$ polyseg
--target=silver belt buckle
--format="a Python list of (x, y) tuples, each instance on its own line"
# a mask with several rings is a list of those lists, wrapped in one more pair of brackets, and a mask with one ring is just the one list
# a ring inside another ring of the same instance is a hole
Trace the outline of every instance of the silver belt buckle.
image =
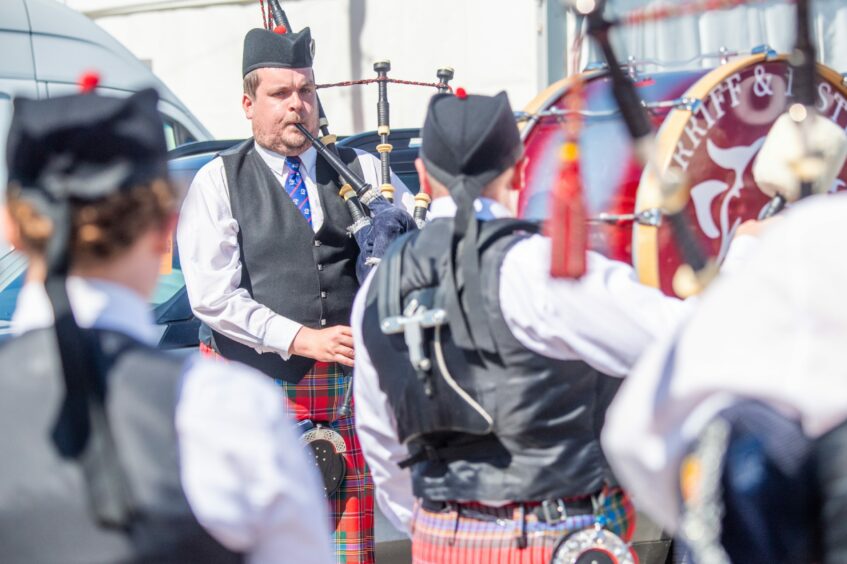
[[(565, 502), (561, 499), (556, 499), (555, 503), (549, 500), (542, 501), (542, 508), (547, 524), (558, 524), (565, 521), (568, 517)], [(555, 511), (559, 514), (554, 518), (551, 511)]]

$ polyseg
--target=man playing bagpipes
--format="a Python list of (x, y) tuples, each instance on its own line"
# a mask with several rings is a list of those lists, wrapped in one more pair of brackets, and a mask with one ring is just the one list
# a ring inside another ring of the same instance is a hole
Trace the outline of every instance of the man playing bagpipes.
[[(252, 126), (254, 138), (220, 155), (199, 171), (185, 200), (178, 229), (180, 256), (193, 311), (212, 331), (207, 347), (224, 358), (252, 365), (276, 380), (285, 392), (295, 417), (328, 441), (315, 460), (333, 462), (322, 469), (333, 521), (337, 558), (344, 562), (371, 562), (373, 558), (373, 487), (353, 429), (352, 415), (339, 415), (348, 381), (344, 369), (353, 365), (354, 345), (348, 324), (353, 299), (359, 286), (355, 266), (361, 255), (356, 240), (347, 233), (352, 219), (340, 192), (339, 174), (316, 152), (298, 125), (317, 135), (318, 113), (313, 69), (313, 42), (308, 28), (296, 34), (280, 26), (273, 31), (254, 28), (245, 37), (243, 64), (244, 91), (243, 108)], [(378, 186), (380, 162), (364, 152), (339, 148), (339, 158), (361, 177)], [(397, 177), (393, 177), (397, 204), (413, 208), (412, 197)]]
[[(416, 562), (549, 561), (559, 543), (568, 536), (577, 543), (602, 539), (625, 562), (635, 517), (627, 494), (617, 486), (598, 443), (607, 403), (644, 348), (674, 325), (689, 306), (638, 283), (631, 267), (589, 252), (587, 273), (577, 281), (550, 278), (551, 239), (538, 234), (536, 225), (510, 218), (506, 206), (522, 147), (507, 97), (467, 95), (458, 90), (460, 96), (438, 95), (431, 101), (422, 133), (421, 159), (417, 163), (421, 185), (433, 196), (429, 225), (395, 243), (357, 296), (352, 322), (356, 351), (356, 395), (358, 435), (375, 480), (380, 507), (396, 526), (411, 533)], [(564, 543), (559, 556), (565, 558), (574, 548)]]

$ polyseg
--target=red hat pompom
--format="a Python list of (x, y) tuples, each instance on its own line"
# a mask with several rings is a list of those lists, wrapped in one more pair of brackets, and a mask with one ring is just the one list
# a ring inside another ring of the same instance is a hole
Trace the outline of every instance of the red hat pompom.
[(287, 28), (283, 25), (279, 25), (275, 27), (274, 26), (273, 32), (282, 35), (286, 34), (288, 32)]
[(79, 81), (79, 85), (81, 93), (89, 93), (94, 91), (98, 87), (100, 80), (100, 75), (96, 72), (87, 72), (81, 76)]
[(465, 89), (461, 87), (460, 87), (456, 89), (455, 93), (456, 97), (463, 100), (467, 98), (469, 96), (468, 95)]

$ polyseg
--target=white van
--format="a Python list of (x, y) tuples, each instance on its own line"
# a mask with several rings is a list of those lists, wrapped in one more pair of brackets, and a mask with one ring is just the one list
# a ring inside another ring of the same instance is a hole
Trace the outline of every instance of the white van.
[[(161, 97), (160, 107), (170, 148), (192, 141), (204, 141), (212, 138), (211, 134), (170, 90), (152, 73), (150, 69), (105, 31), (83, 15), (54, 0), (0, 0), (0, 155), (5, 156), (5, 144), (12, 97), (20, 95), (35, 98), (45, 98), (72, 93), (78, 91), (77, 81), (85, 72), (94, 71), (100, 74), (99, 92), (126, 95), (147, 87), (155, 87)], [(4, 158), (0, 168), (0, 185), (5, 186), (6, 175)]]
[[(154, 87), (160, 95), (159, 109), (162, 115), (169, 149), (193, 141), (212, 140), (211, 134), (174, 94), (152, 73), (150, 69), (104, 30), (83, 15), (54, 0), (0, 0), (0, 196), (4, 191), (7, 178), (5, 159), (6, 136), (14, 97), (46, 98), (77, 92), (79, 79), (84, 73), (94, 71), (100, 75), (99, 91), (116, 95), (127, 95), (147, 87)], [(9, 262), (9, 245), (0, 237), (0, 288)]]

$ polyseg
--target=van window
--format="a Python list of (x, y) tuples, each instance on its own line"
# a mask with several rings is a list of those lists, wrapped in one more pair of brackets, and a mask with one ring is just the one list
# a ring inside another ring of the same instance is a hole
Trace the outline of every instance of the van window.
[(184, 144), (197, 141), (197, 139), (190, 133), (186, 127), (173, 119), (161, 113), (163, 119), (165, 136), (168, 150), (170, 150)]

